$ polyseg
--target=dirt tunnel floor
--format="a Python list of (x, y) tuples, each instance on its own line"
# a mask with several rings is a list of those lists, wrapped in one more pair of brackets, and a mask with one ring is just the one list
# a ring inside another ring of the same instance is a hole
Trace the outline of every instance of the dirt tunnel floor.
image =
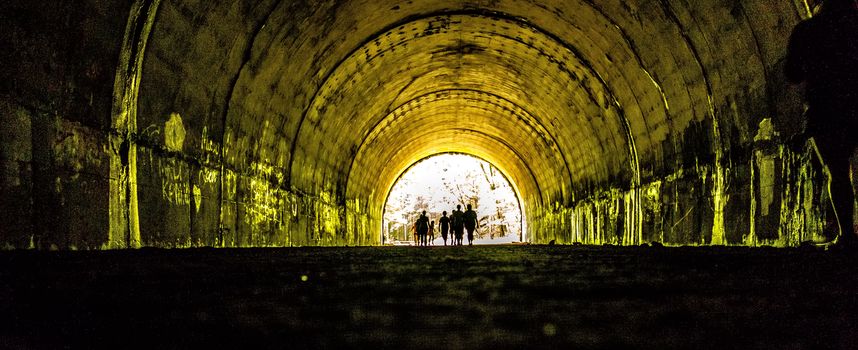
[(436, 247), (155, 250), (57, 253), (0, 252), (0, 347), (5, 348), (189, 348), (207, 345), (219, 348), (333, 348), (354, 347), (487, 349), (537, 347), (580, 348), (806, 348), (858, 348), (858, 291), (856, 255), (796, 250), (729, 248), (645, 248), (545, 246), (484, 246), (455, 248)]

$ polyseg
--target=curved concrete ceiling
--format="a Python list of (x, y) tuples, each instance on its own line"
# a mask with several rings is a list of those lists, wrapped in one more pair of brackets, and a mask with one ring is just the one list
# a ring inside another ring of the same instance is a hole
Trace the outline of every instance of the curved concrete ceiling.
[(499, 166), (521, 190), (528, 217), (539, 217), (546, 207), (567, 206), (600, 190), (632, 188), (704, 163), (722, 164), (732, 149), (750, 142), (757, 121), (772, 112), (769, 73), (780, 65), (784, 40), (802, 9), (795, 3), (757, 0), (734, 2), (579, 0), (531, 1), (273, 1), (198, 2), (162, 0), (149, 40), (139, 95), (138, 126), (162, 125), (173, 112), (183, 116), (189, 145), (202, 145), (186, 152), (222, 159), (226, 167), (240, 173), (268, 172), (273, 185), (340, 203), (359, 203), (359, 211), (378, 223), (388, 188), (412, 162), (443, 151), (474, 154)]

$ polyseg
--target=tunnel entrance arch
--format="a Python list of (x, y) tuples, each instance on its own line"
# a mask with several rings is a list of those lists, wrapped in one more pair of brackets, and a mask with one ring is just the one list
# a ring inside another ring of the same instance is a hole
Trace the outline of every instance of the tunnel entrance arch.
[(527, 238), (527, 232), (525, 212), (519, 189), (503, 170), (484, 158), (472, 154), (456, 152), (441, 152), (417, 160), (402, 170), (386, 190), (382, 209), (381, 244), (388, 245), (400, 245), (415, 244), (415, 239), (411, 228), (415, 220), (424, 209), (436, 226), (433, 244), (438, 245), (443, 244), (438, 225), (442, 212), (446, 211), (449, 216), (457, 204), (462, 206), (463, 212), (468, 204), (472, 204), (480, 222), (480, 227), (475, 234), (474, 244), (496, 244), (516, 242), (524, 242)]

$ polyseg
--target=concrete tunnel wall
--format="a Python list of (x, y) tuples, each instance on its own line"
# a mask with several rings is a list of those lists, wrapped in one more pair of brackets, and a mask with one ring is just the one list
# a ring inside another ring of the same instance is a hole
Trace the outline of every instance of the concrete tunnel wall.
[(473, 153), (504, 170), (521, 194), (531, 242), (638, 244), (653, 241), (669, 244), (796, 245), (803, 240), (829, 240), (821, 233), (826, 217), (822, 175), (809, 147), (790, 149), (780, 141), (801, 129), (801, 91), (784, 83), (781, 73), (787, 39), (794, 24), (810, 15), (804, 1), (617, 1), (613, 0), (499, 1), (280, 1), (76, 0), (53, 5), (13, 0), (0, 5), (2, 56), (0, 103), (0, 187), (0, 243), (8, 248), (77, 249), (216, 246), (379, 245), (382, 211), (389, 188), (405, 168), (424, 157), (443, 152)]

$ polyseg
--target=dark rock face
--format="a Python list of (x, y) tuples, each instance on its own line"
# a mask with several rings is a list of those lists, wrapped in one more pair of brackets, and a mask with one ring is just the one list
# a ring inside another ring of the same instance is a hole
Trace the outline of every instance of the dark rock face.
[(784, 83), (781, 67), (790, 30), (807, 12), (794, 1), (689, 2), (493, 1), (477, 6), (456, 1), (249, 1), (212, 3), (165, 0), (108, 1), (78, 0), (55, 4), (13, 0), (0, 5), (0, 244), (6, 248), (87, 249), (138, 247), (247, 247), (380, 244), (382, 210), (389, 188), (402, 170), (423, 157), (442, 152), (469, 152), (502, 168), (520, 192), (531, 242), (637, 245), (646, 242), (680, 245), (796, 246), (803, 241), (829, 241), (823, 176), (810, 146), (784, 147), (783, 140), (801, 130), (800, 91)]

